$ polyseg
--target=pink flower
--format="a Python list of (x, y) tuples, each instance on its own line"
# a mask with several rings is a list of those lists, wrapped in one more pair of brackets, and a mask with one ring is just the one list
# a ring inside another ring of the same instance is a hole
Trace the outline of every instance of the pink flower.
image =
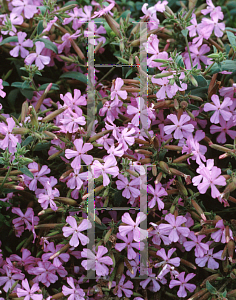
[(214, 15), (213, 15), (211, 20), (207, 18), (203, 18), (201, 24), (200, 31), (201, 33), (204, 32), (208, 31), (207, 37), (209, 38), (213, 30), (216, 37), (222, 37), (225, 29), (225, 25), (222, 21), (222, 23), (218, 23), (218, 16)]
[(191, 292), (192, 292), (196, 289), (196, 285), (187, 283), (188, 281), (192, 279), (195, 275), (194, 273), (190, 273), (186, 276), (185, 280), (184, 278), (185, 272), (182, 272), (176, 277), (180, 280), (171, 280), (169, 286), (172, 290), (172, 288), (179, 285), (180, 287), (177, 293), (178, 297), (183, 298), (185, 298), (187, 295), (186, 289)]
[(148, 193), (150, 193), (154, 196), (151, 201), (149, 201), (148, 205), (151, 209), (152, 208), (156, 205), (157, 202), (158, 206), (158, 210), (162, 210), (164, 208), (164, 204), (160, 197), (167, 195), (168, 195), (164, 188), (162, 187), (161, 183), (157, 183), (159, 184), (155, 184), (155, 191), (151, 184), (148, 185)]
[(70, 35), (69, 33), (64, 34), (62, 37), (62, 39), (63, 43), (59, 45), (58, 46), (58, 53), (62, 53), (63, 49), (66, 48), (66, 51), (70, 51), (69, 50), (71, 46), (71, 41), (77, 39), (77, 37), (81, 35), (80, 30), (77, 30), (74, 34)]
[(133, 221), (129, 213), (126, 212), (122, 217), (122, 222), (128, 225), (123, 226), (119, 226), (119, 233), (123, 236), (127, 235), (129, 232), (133, 232), (133, 237), (134, 241), (139, 242), (144, 239), (147, 238), (147, 231), (138, 227), (139, 224), (147, 218), (147, 216), (142, 212), (137, 213), (136, 222)]
[(63, 124), (64, 131), (71, 133), (74, 133), (78, 131), (79, 127), (79, 125), (84, 125), (86, 124), (85, 117), (83, 116), (78, 116), (78, 114), (73, 112), (71, 108), (68, 108), (67, 112), (68, 113), (64, 112), (63, 117), (64, 118), (59, 121)]
[(221, 104), (220, 103), (218, 95), (212, 95), (211, 99), (214, 103), (215, 104), (207, 103), (206, 103), (204, 107), (204, 111), (215, 111), (215, 112), (211, 117), (210, 119), (211, 123), (218, 124), (219, 122), (219, 116), (221, 115), (225, 121), (228, 121), (231, 117), (232, 115), (233, 114), (226, 109), (233, 103), (231, 99), (228, 97), (227, 96)]
[(152, 291), (152, 292), (156, 292), (160, 290), (161, 287), (160, 284), (159, 284), (155, 273), (152, 273), (152, 269), (150, 268), (148, 268), (148, 278), (140, 282), (140, 286), (144, 289), (146, 289), (147, 285), (150, 283), (151, 283), (148, 289)]
[(128, 199), (131, 197), (131, 193), (134, 197), (138, 197), (140, 194), (140, 190), (137, 188), (140, 184), (140, 179), (138, 178), (132, 179), (129, 183), (128, 178), (121, 174), (119, 174), (118, 177), (119, 180), (116, 181), (117, 189), (120, 190), (124, 189), (122, 193), (122, 196)]
[(165, 220), (170, 224), (165, 224), (163, 223), (159, 225), (159, 229), (162, 234), (168, 235), (169, 240), (173, 242), (177, 242), (179, 239), (181, 234), (182, 235), (187, 238), (190, 232), (190, 229), (186, 227), (181, 226), (184, 222), (185, 224), (187, 220), (186, 218), (182, 216), (177, 216), (175, 219), (175, 216), (173, 214), (169, 213), (169, 214), (165, 216)]
[(96, 255), (89, 249), (83, 249), (83, 251), (81, 253), (81, 257), (88, 258), (87, 260), (83, 260), (81, 263), (81, 264), (85, 269), (86, 270), (96, 270), (96, 275), (99, 276), (105, 276), (109, 274), (109, 270), (107, 266), (105, 265), (113, 265), (113, 263), (112, 259), (108, 256), (104, 256), (108, 251), (106, 247), (102, 246), (98, 246), (97, 254), (95, 251)]
[[(87, 105), (87, 103), (86, 99), (84, 95), (81, 95), (81, 91), (77, 89), (74, 89), (74, 97), (71, 96), (73, 95), (69, 92), (67, 92), (63, 97), (63, 94), (60, 94), (60, 98), (64, 101), (64, 105), (68, 106), (68, 108), (69, 108), (75, 112), (76, 112), (79, 117), (82, 116), (83, 111), (82, 110), (80, 107), (77, 106), (83, 105), (83, 106)], [(64, 111), (67, 112), (67, 110)]]
[(193, 241), (188, 241), (184, 242), (183, 246), (185, 247), (186, 251), (191, 251), (192, 248), (195, 247), (195, 256), (198, 257), (203, 257), (205, 253), (209, 250), (209, 248), (208, 244), (204, 243), (201, 243), (201, 240), (207, 236), (203, 235), (199, 235), (197, 236), (191, 231), (188, 237), (189, 238)]
[(109, 155), (104, 158), (104, 165), (103, 165), (97, 160), (94, 161), (91, 167), (95, 178), (98, 178), (101, 174), (103, 177), (103, 186), (107, 186), (109, 184), (110, 180), (107, 174), (109, 174), (113, 176), (113, 178), (117, 176), (119, 173), (119, 168), (115, 165), (117, 165), (117, 161), (113, 155)]
[[(193, 62), (193, 66), (197, 65), (197, 69), (201, 69), (201, 66), (200, 61), (201, 61), (206, 65), (212, 64), (211, 63), (211, 59), (203, 55), (210, 51), (210, 47), (208, 45), (204, 44), (205, 45), (202, 45), (200, 49), (195, 45), (191, 45), (189, 48), (191, 52), (192, 62)], [(184, 60), (187, 69), (191, 69), (191, 65), (189, 55), (187, 52), (184, 54), (185, 60)]]
[(160, 245), (163, 240), (164, 245), (169, 245), (171, 242), (168, 237), (167, 237), (160, 231), (159, 227), (160, 226), (152, 222), (149, 223), (154, 227), (154, 228), (155, 229), (150, 232), (149, 231), (149, 236), (153, 236), (152, 240), (153, 244)]
[(118, 143), (121, 144), (122, 144), (123, 148), (124, 152), (125, 151), (129, 148), (128, 145), (130, 146), (134, 144), (135, 140), (135, 137), (133, 136), (132, 135), (136, 133), (136, 130), (133, 128), (130, 129), (130, 131), (127, 127), (123, 129), (118, 139)]
[(8, 148), (10, 153), (14, 153), (15, 151), (15, 147), (16, 147), (18, 142), (19, 142), (18, 138), (13, 134), (12, 135), (12, 131), (15, 126), (16, 125), (14, 120), (12, 119), (14, 118), (8, 118), (6, 119), (7, 125), (3, 122), (0, 123), (0, 133), (4, 135), (5, 135), (5, 137), (4, 139), (0, 141), (0, 148), (4, 150), (7, 148)]
[(118, 105), (119, 100), (118, 96), (120, 96), (124, 101), (127, 97), (127, 91), (123, 90), (122, 92), (121, 88), (124, 84), (124, 81), (120, 78), (115, 78), (117, 79), (112, 81), (111, 94), (111, 100), (114, 100), (114, 97), (116, 102)]
[[(28, 168), (31, 169), (36, 170), (34, 171), (33, 172), (34, 177), (33, 179), (24, 174), (23, 177), (24, 175), (25, 182), (31, 191), (36, 191), (37, 187), (37, 182), (39, 182), (44, 186), (48, 180), (48, 177), (44, 175), (51, 173), (50, 172), (50, 170), (45, 164), (40, 168), (39, 165), (35, 162), (28, 164)], [(39, 171), (39, 167), (40, 169)]]
[[(214, 248), (210, 249), (209, 249), (206, 254), (202, 257), (198, 258), (195, 259), (196, 264), (200, 267), (204, 267), (206, 264), (207, 262), (207, 268), (212, 269), (219, 269), (219, 264), (218, 262), (213, 259), (215, 259), (224, 260), (221, 257), (223, 250), (221, 250), (218, 252), (213, 254)], [(212, 242), (210, 241), (209, 241), (206, 243), (210, 246)]]
[(55, 283), (58, 279), (58, 276), (55, 274), (57, 269), (51, 262), (47, 261), (44, 262), (38, 261), (38, 266), (36, 267), (34, 267), (28, 270), (28, 273), (34, 275), (38, 275), (32, 280), (37, 283), (40, 282), (42, 282), (45, 286), (49, 287), (51, 283)]
[[(90, 21), (88, 25), (88, 30), (85, 30), (84, 32), (84, 36), (88, 38), (89, 43), (94, 45), (95, 47), (98, 43), (102, 42), (104, 44), (106, 42), (106, 38), (100, 35), (101, 34), (106, 34), (106, 30), (105, 29), (101, 24), (99, 28), (97, 28), (97, 25), (93, 22), (95, 21)], [(96, 39), (95, 37), (96, 35)]]
[[(69, 24), (72, 20), (73, 22), (72, 27), (75, 31), (76, 30), (83, 25), (82, 24), (86, 22), (91, 20), (91, 13), (94, 7), (85, 5), (83, 8), (79, 8), (75, 7), (73, 11), (67, 14), (71, 17), (67, 18), (65, 18), (62, 24), (64, 25)], [(82, 17), (80, 18), (78, 20), (78, 17)], [(83, 11), (84, 9), (84, 13)]]
[(26, 38), (27, 34), (24, 32), (19, 32), (17, 33), (18, 39), (18, 44), (16, 41), (15, 45), (14, 49), (13, 49), (9, 52), (11, 56), (16, 57), (19, 55), (19, 51), (22, 58), (25, 58), (29, 53), (30, 52), (23, 47), (28, 47), (32, 48), (33, 46), (33, 41), (32, 41), (29, 39), (28, 38), (25, 42), (24, 39)]
[[(227, 243), (226, 238), (226, 236), (225, 227), (222, 219), (220, 220), (216, 223), (215, 228), (219, 228), (219, 230), (215, 232), (211, 233), (211, 238), (216, 242)], [(229, 234), (231, 239), (233, 239), (233, 233), (231, 229), (229, 229)]]
[(13, 0), (12, 3), (13, 7), (14, 6), (16, 7), (12, 9), (12, 12), (18, 14), (16, 15), (21, 15), (23, 12), (26, 19), (30, 19), (33, 18), (34, 14), (37, 13), (38, 9), (37, 10), (37, 5), (33, 5), (33, 2), (35, 1), (29, 0)]
[(111, 10), (115, 5), (115, 1), (111, 0), (106, 1), (111, 3), (107, 6), (106, 7), (103, 3), (104, 7), (103, 9), (100, 5), (98, 6), (100, 6), (98, 11), (95, 11), (93, 17), (91, 18), (95, 18), (100, 17), (105, 14), (109, 13), (112, 14), (110, 11), (111, 11)]
[[(44, 246), (44, 252), (49, 252), (42, 255), (42, 261), (46, 261), (50, 259), (51, 256), (59, 251), (59, 250), (65, 245), (61, 244), (56, 245), (56, 249), (54, 246), (54, 243), (52, 242), (51, 241), (48, 245)], [(69, 260), (70, 256), (68, 253), (60, 253), (58, 256), (53, 259), (53, 265), (57, 267), (60, 267), (62, 264), (62, 262), (66, 262)]]
[(83, 154), (86, 152), (92, 149), (93, 147), (94, 146), (90, 143), (85, 143), (83, 146), (83, 139), (81, 138), (82, 139), (77, 139), (74, 141), (74, 145), (76, 149), (76, 151), (68, 149), (65, 150), (65, 154), (66, 158), (71, 159), (69, 158), (75, 157), (75, 158), (71, 164), (71, 167), (75, 169), (80, 169), (81, 167), (81, 159), (83, 160), (86, 165), (90, 165), (93, 159), (94, 158), (90, 155)]
[(215, 134), (216, 132), (220, 132), (220, 134), (216, 137), (217, 142), (222, 144), (226, 143), (226, 134), (230, 136), (233, 140), (236, 138), (236, 131), (232, 129), (230, 131), (230, 128), (235, 126), (235, 123), (232, 118), (227, 122), (224, 120), (222, 116), (219, 117), (219, 122), (220, 126), (212, 125), (210, 128), (210, 132), (211, 134)]
[(38, 201), (43, 209), (47, 209), (49, 204), (50, 204), (50, 208), (55, 211), (58, 209), (55, 202), (53, 201), (55, 197), (59, 197), (60, 195), (59, 190), (56, 188), (55, 187), (53, 191), (52, 189), (50, 181), (47, 181), (45, 184), (45, 194), (41, 193), (38, 196)]
[(75, 284), (76, 280), (75, 280), (71, 277), (67, 277), (67, 283), (70, 285), (71, 289), (67, 287), (64, 284), (62, 287), (62, 292), (64, 296), (71, 295), (68, 298), (68, 300), (84, 300), (85, 292), (80, 287), (77, 283), (75, 287)]
[(46, 45), (42, 42), (39, 41), (35, 42), (36, 48), (36, 53), (32, 53), (27, 56), (24, 61), (26, 65), (31, 65), (35, 60), (35, 63), (39, 70), (42, 70), (44, 67), (44, 65), (48, 65), (50, 62), (50, 57), (41, 55), (40, 54), (44, 48), (45, 46)]
[(173, 114), (171, 114), (166, 117), (171, 120), (175, 125), (168, 125), (164, 127), (164, 130), (166, 134), (169, 134), (175, 131), (174, 134), (174, 138), (177, 139), (181, 139), (188, 136), (188, 133), (190, 133), (194, 131), (194, 126), (191, 124), (189, 124), (183, 125), (190, 120), (190, 117), (186, 114), (181, 115), (180, 119), (178, 120), (177, 116)]
[(34, 293), (40, 290), (38, 283), (33, 284), (31, 288), (30, 287), (27, 279), (23, 279), (25, 280), (22, 280), (22, 287), (25, 289), (17, 288), (17, 296), (20, 297), (25, 297), (24, 300), (41, 300), (43, 299), (43, 295), (41, 294), (36, 294)]
[[(4, 285), (3, 290), (7, 293), (8, 291), (13, 285), (17, 280), (23, 280), (25, 277), (25, 275), (18, 269), (14, 267), (9, 258), (7, 258), (6, 261), (7, 263), (3, 265), (2, 269), (1, 270), (0, 282), (0, 286)], [(19, 284), (18, 286), (15, 287), (19, 287)], [(6, 276), (3, 276), (4, 275)]]
[(162, 266), (162, 267), (166, 265), (166, 264), (170, 264), (176, 267), (178, 267), (180, 264), (180, 258), (178, 257), (171, 258), (171, 257), (176, 250), (176, 248), (172, 248), (169, 250), (167, 256), (164, 248), (162, 248), (156, 252), (156, 255), (160, 256), (163, 260), (162, 262), (158, 263), (155, 264), (155, 268), (158, 268)]
[(199, 184), (197, 188), (201, 194), (205, 194), (208, 188), (211, 187), (211, 194), (212, 198), (217, 198), (220, 194), (219, 190), (216, 187), (216, 185), (225, 186), (226, 184), (226, 179), (222, 176), (220, 176), (221, 172), (221, 169), (216, 167), (214, 165), (210, 171), (207, 167), (203, 167), (200, 171), (200, 173), (203, 177), (203, 179), (202, 183)]
[(5, 88), (3, 86), (3, 81), (4, 80), (0, 79), (0, 97), (4, 98), (6, 95), (6, 93), (1, 89)]
[[(17, 31), (17, 30), (14, 25), (20, 25), (22, 24), (24, 20), (22, 16), (13, 12), (11, 13), (10, 14), (10, 18), (6, 18), (7, 15), (4, 15), (4, 18), (3, 25), (5, 25), (1, 31), (1, 33), (5, 35), (9, 34), (10, 36), (14, 36)], [(6, 27), (6, 31), (5, 29)]]
[(126, 278), (126, 277), (123, 273), (121, 277), (121, 278), (117, 286), (114, 281), (113, 287), (115, 283), (116, 288), (113, 290), (113, 294), (119, 296), (117, 297), (122, 298), (122, 292), (124, 293), (126, 297), (130, 298), (133, 293), (133, 291), (129, 289), (133, 289), (134, 287), (132, 282), (128, 280), (125, 284), (124, 282)]
[(221, 7), (219, 6), (215, 7), (212, 1), (213, 0), (206, 0), (207, 6), (207, 8), (202, 10), (201, 11), (202, 14), (205, 15), (209, 13), (210, 13), (211, 18), (217, 18), (223, 20), (224, 16), (222, 12), (221, 11)]
[(121, 252), (123, 249), (127, 248), (127, 256), (129, 260), (134, 259), (136, 258), (136, 254), (138, 254), (132, 249), (134, 248), (138, 250), (143, 251), (144, 249), (144, 244), (143, 242), (137, 243), (132, 242), (133, 240), (133, 234), (134, 233), (130, 232), (128, 233), (128, 237), (124, 236), (121, 236), (120, 233), (117, 233), (117, 238), (118, 238), (124, 241), (124, 243), (118, 243), (116, 242), (115, 248), (116, 250)]
[(37, 225), (39, 221), (39, 218), (36, 216), (34, 216), (34, 212), (32, 208), (30, 207), (28, 207), (24, 215), (20, 208), (14, 207), (12, 209), (12, 213), (19, 215), (19, 217), (12, 220), (12, 222), (14, 225), (14, 227), (17, 232), (16, 236), (19, 237), (20, 237), (22, 232), (24, 231), (24, 227), (20, 227), (23, 226), (25, 223), (27, 229), (31, 231), (32, 229), (32, 217), (34, 220), (34, 225)]
[(79, 244), (79, 239), (83, 246), (89, 243), (89, 238), (80, 232), (86, 230), (92, 227), (92, 225), (90, 221), (86, 219), (82, 220), (78, 227), (75, 217), (69, 216), (66, 218), (66, 222), (72, 227), (64, 227), (62, 228), (63, 234), (66, 237), (71, 236), (69, 235), (73, 234), (71, 240), (70, 238), (69, 244), (74, 247), (77, 247)]

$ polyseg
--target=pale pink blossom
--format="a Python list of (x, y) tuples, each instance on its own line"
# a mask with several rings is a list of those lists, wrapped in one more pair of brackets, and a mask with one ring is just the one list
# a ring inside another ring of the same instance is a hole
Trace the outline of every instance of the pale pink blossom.
[(46, 45), (42, 42), (38, 41), (36, 43), (35, 41), (36, 49), (36, 53), (32, 53), (27, 56), (24, 61), (26, 65), (31, 65), (35, 60), (35, 63), (39, 70), (41, 70), (45, 67), (44, 66), (49, 64), (50, 62), (50, 57), (46, 56), (40, 55), (45, 46)]

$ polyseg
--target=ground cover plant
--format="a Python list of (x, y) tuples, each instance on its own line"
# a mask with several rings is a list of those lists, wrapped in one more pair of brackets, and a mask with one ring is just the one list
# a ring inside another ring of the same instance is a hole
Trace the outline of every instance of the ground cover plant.
[(48, 300), (53, 299), (83, 300), (114, 299), (152, 300), (163, 299), (236, 299), (236, 261), (235, 252), (236, 230), (236, 163), (236, 85), (235, 81), (236, 73), (236, 3), (232, 1), (136, 1), (108, 1), (2, 0), (0, 9), (0, 192), (0, 299)]

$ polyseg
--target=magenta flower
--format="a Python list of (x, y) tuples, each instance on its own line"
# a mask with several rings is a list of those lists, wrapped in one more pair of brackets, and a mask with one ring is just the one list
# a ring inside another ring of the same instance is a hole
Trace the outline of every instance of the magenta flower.
[[(81, 95), (81, 91), (77, 89), (74, 89), (74, 97), (71, 96), (73, 95), (69, 92), (67, 92), (63, 97), (63, 94), (60, 94), (60, 100), (61, 98), (64, 102), (64, 105), (68, 106), (72, 111), (77, 113), (78, 117), (82, 116), (83, 111), (82, 110), (80, 107), (77, 106), (83, 105), (83, 106), (87, 105), (87, 102), (85, 96)], [(67, 112), (67, 111), (68, 110), (64, 111)]]
[(82, 221), (78, 226), (75, 218), (71, 216), (69, 216), (66, 218), (66, 222), (72, 227), (64, 227), (62, 228), (63, 234), (66, 237), (71, 236), (69, 235), (73, 234), (71, 240), (70, 238), (69, 244), (74, 247), (77, 247), (79, 244), (79, 240), (83, 246), (89, 243), (89, 238), (80, 232), (86, 230), (92, 227), (92, 225), (90, 221), (86, 219), (82, 220)]
[(155, 184), (155, 191), (151, 184), (148, 185), (148, 193), (150, 193), (154, 196), (148, 204), (149, 207), (152, 208), (156, 205), (157, 202), (158, 206), (158, 210), (162, 210), (164, 208), (164, 204), (160, 197), (167, 195), (168, 195), (164, 188), (162, 187), (161, 183), (157, 183), (159, 184)]
[(83, 160), (86, 165), (90, 165), (93, 159), (93, 156), (84, 154), (85, 153), (93, 148), (93, 145), (90, 143), (85, 143), (83, 146), (83, 139), (81, 138), (82, 139), (77, 139), (74, 141), (74, 145), (76, 149), (76, 151), (70, 149), (66, 149), (65, 152), (65, 154), (66, 158), (71, 159), (69, 158), (75, 157), (71, 164), (71, 167), (75, 169), (80, 169), (81, 167), (81, 159)]
[(38, 41), (36, 43), (35, 41), (36, 49), (36, 53), (32, 53), (27, 56), (24, 61), (26, 65), (31, 65), (35, 60), (35, 63), (39, 70), (41, 70), (45, 67), (44, 66), (49, 64), (50, 62), (50, 57), (46, 56), (40, 55), (45, 46), (46, 45), (42, 42)]
[(218, 124), (219, 122), (219, 116), (221, 115), (225, 121), (228, 121), (231, 117), (232, 115), (233, 114), (226, 109), (233, 103), (231, 99), (228, 97), (227, 96), (221, 104), (220, 103), (218, 95), (212, 95), (211, 100), (212, 100), (214, 104), (208, 103), (206, 103), (204, 107), (204, 111), (208, 112), (209, 111), (215, 111), (213, 115), (212, 115), (210, 119), (211, 123)]
[(68, 300), (84, 300), (85, 292), (80, 287), (77, 283), (75, 287), (75, 280), (71, 277), (67, 277), (67, 283), (70, 285), (71, 289), (67, 287), (64, 284), (62, 287), (62, 292), (64, 296), (71, 295), (68, 298)]
[(201, 194), (205, 194), (208, 188), (211, 187), (211, 194), (212, 198), (217, 198), (220, 194), (219, 190), (216, 187), (216, 185), (223, 186), (227, 185), (226, 184), (226, 179), (222, 176), (220, 176), (221, 172), (221, 169), (216, 167), (214, 165), (210, 171), (207, 167), (203, 167), (200, 171), (200, 173), (203, 177), (203, 181), (198, 185), (198, 189)]
[(124, 293), (126, 297), (130, 298), (133, 293), (132, 289), (134, 288), (133, 283), (129, 280), (124, 283), (126, 277), (123, 273), (121, 277), (121, 278), (117, 286), (115, 282), (112, 283), (115, 283), (111, 286), (115, 286), (114, 285), (117, 287), (113, 290), (113, 294), (119, 296), (117, 297), (122, 298), (122, 292)]
[(110, 182), (110, 180), (107, 174), (109, 174), (113, 176), (113, 178), (117, 176), (119, 173), (119, 168), (115, 165), (117, 165), (117, 161), (113, 155), (109, 155), (104, 158), (104, 165), (103, 165), (97, 160), (94, 161), (92, 166), (91, 167), (95, 178), (98, 178), (101, 174), (103, 177), (103, 186), (107, 186)]
[(132, 180), (129, 182), (128, 178), (121, 174), (119, 174), (118, 177), (119, 180), (116, 181), (117, 189), (120, 190), (124, 189), (122, 193), (122, 196), (128, 199), (131, 197), (131, 193), (135, 198), (138, 197), (140, 195), (140, 191), (138, 187), (139, 187), (140, 183), (140, 179), (138, 178), (136, 178)]
[(123, 249), (127, 248), (127, 256), (129, 260), (134, 259), (136, 258), (136, 254), (138, 254), (132, 249), (134, 248), (138, 250), (143, 251), (144, 247), (144, 243), (142, 242), (138, 243), (136, 242), (132, 242), (133, 240), (133, 234), (134, 233), (130, 232), (128, 233), (128, 237), (124, 236), (120, 236), (122, 235), (119, 233), (117, 233), (117, 238), (118, 238), (124, 241), (124, 243), (118, 243), (116, 242), (115, 248), (116, 250), (121, 252)]
[(23, 279), (25, 280), (22, 280), (22, 287), (25, 289), (17, 288), (17, 296), (20, 297), (25, 297), (24, 300), (41, 300), (43, 299), (43, 295), (41, 294), (36, 294), (34, 293), (40, 290), (38, 283), (32, 284), (34, 285), (30, 288), (29, 284), (27, 279)]
[(135, 137), (133, 136), (132, 135), (136, 133), (136, 130), (133, 128), (130, 129), (130, 131), (127, 127), (123, 129), (120, 136), (119, 135), (118, 142), (120, 144), (122, 144), (123, 148), (124, 152), (125, 151), (129, 148), (128, 145), (133, 145), (135, 141)]
[(159, 225), (159, 229), (162, 234), (168, 235), (169, 240), (173, 242), (177, 242), (179, 239), (181, 234), (182, 235), (187, 238), (190, 232), (190, 229), (186, 227), (181, 226), (184, 222), (185, 224), (187, 220), (186, 218), (182, 216), (177, 216), (175, 219), (175, 216), (173, 214), (169, 213), (169, 214), (165, 216), (165, 220), (170, 224), (165, 224), (163, 223)]
[(32, 41), (29, 39), (28, 38), (25, 42), (24, 39), (26, 38), (27, 34), (24, 32), (18, 32), (17, 34), (18, 38), (18, 42), (15, 43), (15, 48), (10, 51), (10, 55), (14, 57), (18, 57), (20, 50), (20, 54), (22, 58), (25, 58), (29, 53), (30, 52), (23, 47), (28, 47), (32, 48), (33, 46), (33, 41)]
[(194, 132), (194, 127), (192, 124), (188, 124), (184, 125), (186, 122), (190, 121), (191, 118), (186, 114), (181, 115), (180, 120), (178, 120), (177, 116), (173, 114), (171, 114), (166, 117), (171, 120), (175, 125), (168, 125), (164, 127), (164, 130), (166, 134), (169, 134), (175, 131), (174, 134), (174, 138), (177, 139), (181, 139), (184, 137), (186, 137), (187, 139), (188, 133)]
[(73, 112), (71, 108), (68, 108), (67, 112), (68, 113), (64, 112), (63, 117), (64, 118), (59, 121), (63, 124), (62, 128), (63, 127), (65, 132), (74, 133), (78, 131), (79, 127), (79, 125), (84, 125), (86, 124), (85, 117), (83, 116), (78, 116), (78, 114)]
[(191, 292), (192, 292), (196, 289), (196, 285), (187, 283), (188, 281), (192, 279), (195, 275), (194, 273), (190, 273), (186, 276), (185, 280), (184, 278), (185, 272), (181, 272), (178, 276), (179, 281), (177, 280), (171, 280), (169, 286), (171, 289), (176, 286), (180, 286), (180, 287), (177, 293), (178, 297), (183, 298), (185, 298), (187, 295), (186, 289)]
[[(193, 62), (193, 66), (197, 65), (197, 69), (201, 69), (201, 66), (200, 61), (201, 61), (206, 65), (212, 64), (211, 63), (211, 59), (203, 55), (210, 51), (210, 47), (208, 45), (204, 44), (203, 44), (200, 49), (195, 45), (191, 45), (189, 48), (191, 52), (192, 62)], [(187, 69), (191, 69), (191, 65), (189, 55), (187, 52), (184, 54), (185, 60), (184, 60)]]
[(154, 227), (154, 228), (155, 229), (150, 232), (149, 231), (149, 236), (153, 236), (152, 240), (153, 244), (160, 245), (163, 240), (164, 245), (168, 245), (172, 243), (171, 242), (168, 237), (167, 237), (160, 231), (159, 227), (160, 226), (152, 222), (149, 223)]
[(35, 257), (31, 256), (31, 252), (27, 249), (23, 249), (21, 250), (22, 254), (22, 258), (19, 256), (15, 254), (10, 255), (10, 257), (9, 257), (12, 262), (16, 262), (17, 264), (17, 266), (24, 266), (24, 269), (27, 270), (35, 263)]
[(129, 232), (133, 232), (133, 237), (134, 241), (139, 242), (147, 237), (147, 231), (138, 227), (139, 224), (147, 218), (147, 216), (142, 212), (137, 213), (136, 222), (133, 221), (129, 213), (126, 212), (122, 217), (122, 222), (128, 225), (123, 226), (119, 226), (119, 232), (121, 235), (122, 236), (126, 236)]
[(97, 254), (95, 251), (96, 255), (89, 249), (83, 249), (83, 251), (81, 253), (81, 257), (88, 258), (87, 260), (83, 260), (81, 263), (81, 264), (85, 269), (86, 270), (90, 270), (90, 269), (95, 271), (96, 269), (96, 275), (99, 276), (105, 276), (109, 274), (109, 270), (107, 266), (105, 265), (113, 265), (113, 263), (112, 259), (108, 256), (104, 256), (108, 251), (106, 247), (102, 246), (98, 246)]
[(188, 237), (189, 238), (193, 241), (188, 241), (184, 242), (183, 246), (185, 247), (186, 251), (191, 251), (192, 248), (195, 247), (195, 256), (198, 257), (203, 257), (205, 253), (209, 250), (209, 245), (205, 243), (201, 243), (201, 240), (207, 236), (203, 235), (199, 235), (197, 236), (191, 231)]
[(152, 291), (152, 292), (156, 292), (160, 290), (161, 287), (157, 280), (156, 274), (154, 273), (152, 273), (152, 268), (148, 268), (148, 278), (140, 282), (140, 286), (144, 289), (146, 289), (147, 285), (150, 283), (151, 283), (148, 289)]
[(45, 194), (41, 193), (38, 196), (38, 201), (43, 209), (47, 209), (49, 204), (50, 204), (50, 208), (55, 211), (58, 209), (55, 202), (53, 201), (55, 197), (59, 197), (60, 195), (59, 190), (56, 188), (55, 187), (53, 191), (52, 188), (50, 181), (47, 181), (45, 184)]

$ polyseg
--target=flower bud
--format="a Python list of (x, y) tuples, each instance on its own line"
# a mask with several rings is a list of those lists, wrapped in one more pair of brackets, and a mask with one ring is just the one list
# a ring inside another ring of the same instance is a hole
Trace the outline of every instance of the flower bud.
[(54, 119), (54, 118), (62, 113), (67, 109), (68, 109), (68, 106), (65, 106), (59, 109), (54, 111), (42, 119), (42, 122), (47, 122)]
[(63, 151), (64, 150), (61, 150), (57, 152), (48, 157), (47, 161), (48, 160), (53, 160), (60, 155)]
[(160, 161), (159, 164), (160, 167), (165, 173), (170, 174), (171, 174), (171, 172), (169, 166), (167, 165), (168, 164), (163, 161)]
[(38, 112), (38, 111), (47, 95), (50, 90), (52, 86), (52, 83), (49, 83), (49, 84), (42, 95), (41, 96), (37, 102), (36, 106), (35, 107), (35, 111)]
[(27, 128), (22, 127), (20, 128), (14, 128), (12, 131), (13, 134), (19, 134), (23, 135), (28, 133), (31, 131)]
[(118, 284), (120, 280), (122, 275), (124, 272), (124, 261), (121, 261), (119, 265), (118, 266), (116, 274), (116, 283)]
[(154, 75), (154, 78), (158, 79), (159, 78), (167, 77), (173, 75), (173, 73), (171, 72), (164, 72), (166, 73), (161, 73)]
[(30, 117), (32, 125), (35, 126), (35, 127), (37, 130), (39, 126), (38, 122), (38, 118), (35, 110), (33, 106), (29, 106), (28, 112), (29, 112)]
[(57, 201), (62, 202), (69, 205), (73, 206), (77, 206), (79, 205), (76, 200), (71, 199), (66, 197), (55, 197), (54, 199)]
[(235, 250), (235, 246), (234, 239), (233, 241), (232, 239), (228, 241), (227, 246), (229, 258), (229, 260), (232, 264), (233, 257)]
[(28, 101), (27, 100), (23, 102), (21, 110), (21, 123), (23, 123), (28, 112)]
[(178, 163), (182, 162), (186, 160), (190, 157), (194, 155), (191, 153), (190, 154), (186, 154), (179, 157), (173, 160), (173, 163)]
[(203, 211), (200, 206), (196, 203), (196, 201), (192, 199), (191, 202), (194, 207), (203, 220), (206, 221), (207, 220), (205, 215)]
[(66, 252), (69, 248), (70, 246), (68, 242), (67, 244), (63, 246), (60, 250), (53, 254), (49, 259), (51, 259), (51, 260), (57, 257), (62, 253)]
[(93, 142), (107, 134), (112, 132), (112, 130), (105, 130), (91, 137), (90, 138), (88, 141), (89, 142), (91, 142), (89, 143)]
[(165, 145), (164, 148), (169, 150), (176, 151), (182, 151), (182, 147), (181, 146), (171, 145)]
[(126, 266), (130, 272), (131, 274), (135, 274), (134, 273), (133, 269), (128, 259), (127, 259), (125, 256), (124, 261), (126, 265)]
[(180, 263), (195, 270), (197, 269), (196, 266), (188, 261), (181, 258), (180, 261)]
[(109, 14), (105, 14), (104, 17), (110, 27), (116, 35), (120, 38), (122, 38), (122, 37), (119, 31), (119, 25)]
[(148, 141), (137, 138), (135, 138), (135, 143), (140, 144), (146, 145), (150, 145), (150, 142)]

